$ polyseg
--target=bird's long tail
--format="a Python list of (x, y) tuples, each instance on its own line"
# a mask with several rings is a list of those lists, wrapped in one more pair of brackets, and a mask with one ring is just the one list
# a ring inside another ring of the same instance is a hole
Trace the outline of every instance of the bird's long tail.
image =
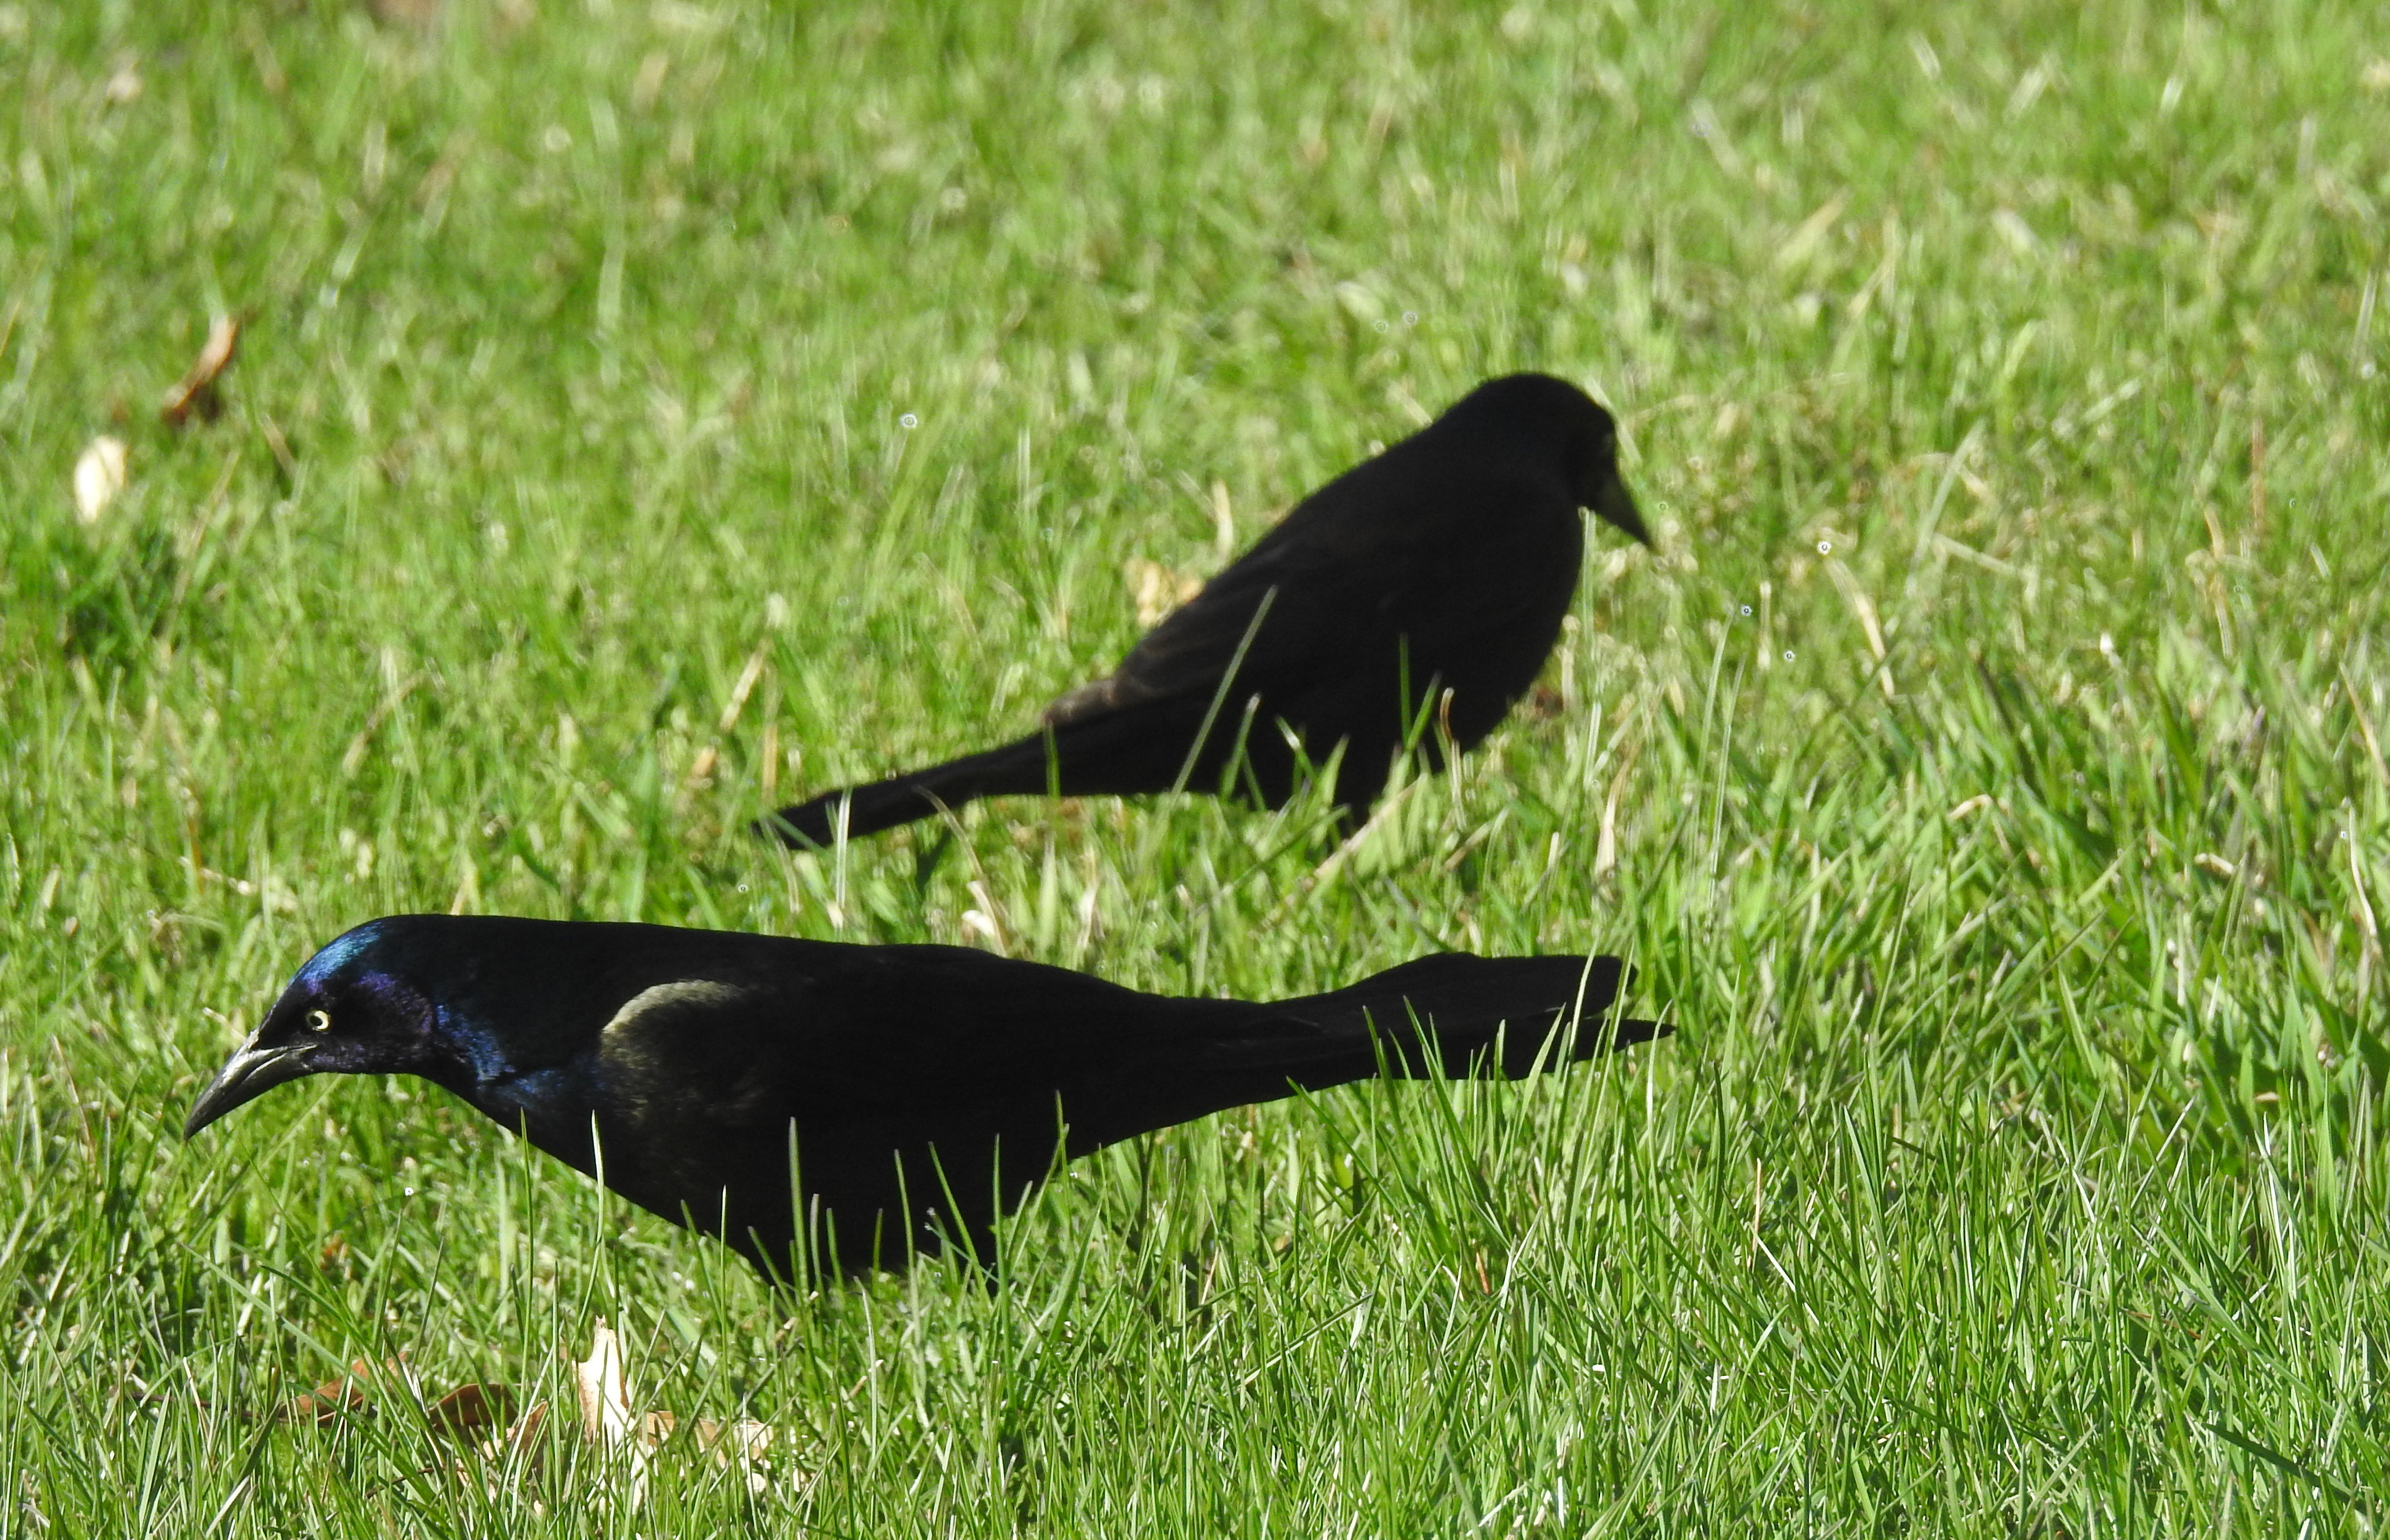
[(1041, 733), (992, 750), (870, 783), (829, 791), (759, 820), (755, 828), (798, 849), (830, 846), (838, 833), (842, 804), (845, 804), (844, 831), (849, 839), (858, 839), (957, 808), (983, 796), (1041, 793), (1049, 788), (1047, 738)]
[(1674, 1028), (1652, 1020), (1613, 1018), (1613, 1008), (1630, 974), (1617, 956), (1559, 956), (1490, 958), (1455, 953), (1422, 957), (1337, 991), (1278, 1003), (1271, 1014), (1310, 1025), (1317, 1044), (1343, 1042), (1344, 1048), (1315, 1064), (1289, 1064), (1288, 1078), (1310, 1089), (1377, 1073), (1381, 1058), (1387, 1072), (1405, 1077), (1423, 1076), (1433, 1063), (1451, 1077), (1498, 1073), (1513, 1079), (1664, 1035)]
[(1199, 790), (1215, 789), (1220, 764), (1240, 740), (1235, 733), (1217, 733), (1221, 749), (1189, 765), (1189, 747), (1198, 738), (1202, 703), (1173, 699), (1062, 723), (994, 749), (861, 786), (831, 791), (759, 820), (754, 828), (796, 848), (832, 844), (842, 801), (847, 804), (845, 834), (855, 840), (990, 796), (1060, 794), (1073, 796), (1160, 792), (1181, 780)]
[(1397, 1077), (1504, 1075), (1513, 1079), (1670, 1033), (1671, 1024), (1612, 1014), (1629, 974), (1618, 958), (1605, 956), (1493, 958), (1450, 953), (1419, 959), (1337, 991), (1267, 1004), (1211, 1000), (1178, 1000), (1189, 1044), (1159, 1079), (1155, 1064), (1134, 1064), (1127, 1084), (1096, 1086), (1071, 1110), (1071, 1150), (1075, 1155), (1133, 1135), (1239, 1106), (1372, 1078), (1382, 1070)]

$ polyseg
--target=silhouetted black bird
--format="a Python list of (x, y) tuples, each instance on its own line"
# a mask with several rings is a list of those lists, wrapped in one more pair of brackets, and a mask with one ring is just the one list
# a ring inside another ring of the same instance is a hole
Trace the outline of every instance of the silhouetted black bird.
[[(846, 1271), (898, 1266), (950, 1233), (991, 1258), (989, 1225), (1064, 1158), (1214, 1111), (1372, 1076), (1382, 1058), (1394, 1074), (1533, 1072), (1559, 1023), (1584, 1027), (1551, 1042), (1551, 1060), (1644, 1040), (1669, 1030), (1649, 1021), (1607, 1020), (1623, 971), (1615, 957), (1430, 956), (1336, 992), (1267, 1004), (1150, 995), (1057, 968), (946, 946), (848, 944), (629, 924), (412, 915), (368, 921), (312, 957), (191, 1109), (186, 1136), (276, 1084), (315, 1072), (408, 1072), (429, 1080), (646, 1209), (722, 1238), (770, 1275), (791, 1277), (832, 1258)], [(799, 1254), (791, 1172), (805, 1197), (808, 1250)]]
[[(758, 822), (791, 845), (830, 843), (845, 800), (847, 835), (861, 837), (995, 793), (1115, 794), (1216, 789), (1240, 745), (1245, 754), (1237, 789), (1276, 808), (1295, 792), (1299, 764), (1281, 722), (1317, 765), (1344, 742), (1334, 794), (1350, 815), (1367, 808), (1383, 789), (1392, 761), (1444, 690), (1451, 697), (1437, 724), (1461, 751), (1481, 742), (1534, 681), (1558, 635), (1576, 586), (1583, 549), (1580, 506), (1648, 545), (1638, 514), (1616, 470), (1613, 417), (1570, 383), (1525, 373), (1484, 383), (1425, 429), (1313, 493), (1251, 549), (1141, 640), (1111, 675), (1070, 691), (1048, 707), (1042, 730), (1002, 747), (861, 787), (826, 793)], [(1433, 729), (1420, 738), (1430, 766), (1441, 767), (1441, 747)]]

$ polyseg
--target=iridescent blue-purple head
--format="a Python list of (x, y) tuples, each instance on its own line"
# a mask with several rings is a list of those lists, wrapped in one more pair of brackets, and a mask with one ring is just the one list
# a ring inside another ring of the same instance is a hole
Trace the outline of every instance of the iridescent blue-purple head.
[(405, 938), (391, 932), (404, 921), (378, 920), (356, 927), (322, 948), (299, 970), (255, 1032), (237, 1049), (198, 1099), (185, 1124), (186, 1138), (273, 1087), (310, 1074), (407, 1072), (452, 1085), (466, 1066), (436, 1005), (409, 982), (401, 957)]

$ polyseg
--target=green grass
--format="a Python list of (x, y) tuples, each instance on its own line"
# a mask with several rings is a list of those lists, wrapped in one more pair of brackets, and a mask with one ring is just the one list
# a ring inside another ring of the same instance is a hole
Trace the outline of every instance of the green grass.
[[(331, 3), (0, 5), (0, 1534), (1381, 1535), (2372, 1534), (2390, 1476), (2390, 1037), (2380, 931), (2390, 919), (2390, 21), (2367, 4), (1659, 5), (823, 6), (460, 0), (427, 32)], [(372, 914), (451, 907), (998, 946), (1150, 989), (1264, 995), (1329, 987), (1434, 947), (1627, 951), (1677, 1039), (1530, 1085), (1370, 1085), (1176, 1129), (1078, 1165), (1014, 1225), (998, 1290), (945, 1266), (799, 1299), (772, 1297), (717, 1248), (623, 1208), (418, 1083), (305, 1082), (183, 1146), (188, 1098), (315, 944)], [(1340, 862), (1317, 805), (1266, 816), (1192, 800), (983, 806), (925, 881), (904, 832), (823, 860), (761, 849), (739, 827), (780, 797), (1012, 734), (1137, 634), (1129, 558), (1201, 575), (1307, 488), (1496, 371), (1572, 375), (1618, 407), (1659, 555), (1598, 542), (1547, 698)], [(762, 1493), (677, 1440), (644, 1480), (570, 1436), (465, 1481), (411, 1392), (320, 1430), (268, 1415), (353, 1358), (404, 1354), (423, 1396), (489, 1380), (559, 1406), (600, 1316), (623, 1329), (638, 1406), (779, 1429)], [(154, 414), (218, 312), (250, 317), (221, 421), (174, 434)], [(131, 441), (131, 484), (95, 529), (76, 525), (69, 472), (96, 432)]]

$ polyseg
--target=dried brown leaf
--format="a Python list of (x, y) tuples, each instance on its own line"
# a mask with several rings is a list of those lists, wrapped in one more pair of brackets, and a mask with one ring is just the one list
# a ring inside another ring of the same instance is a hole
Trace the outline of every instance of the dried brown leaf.
[(1538, 683), (1519, 701), (1514, 709), (1523, 720), (1536, 722), (1548, 720), (1563, 714), (1567, 701), (1561, 691), (1548, 684)]
[(650, 1445), (632, 1410), (621, 1341), (601, 1318), (595, 1324), (590, 1356), (575, 1366), (575, 1380), (585, 1438), (620, 1455), (628, 1463), (629, 1474), (626, 1500), (634, 1509), (644, 1503)]
[(182, 380), (166, 394), (160, 416), (169, 426), (182, 426), (194, 412), (204, 421), (212, 421), (221, 412), (221, 400), (216, 389), (218, 379), (233, 360), (238, 342), (241, 322), (235, 316), (217, 317), (199, 354)]
[[(500, 1494), (499, 1471), (491, 1468), (501, 1467), (520, 1457), (515, 1474), (537, 1479), (545, 1468), (545, 1447), (539, 1441), (548, 1405), (545, 1401), (535, 1404), (508, 1428), (468, 1445), (469, 1453), (448, 1460), (448, 1468), (457, 1480), (469, 1485), (477, 1484), (494, 1499)], [(512, 1400), (510, 1393), (500, 1386), (466, 1386), (443, 1400), (443, 1405), (467, 1391), (477, 1389)], [(540, 1503), (532, 1504), (534, 1513), (541, 1511)], [(485, 1392), (483, 1405), (491, 1398)]]
[(363, 1385), (373, 1377), (374, 1368), (369, 1361), (360, 1358), (352, 1362), (348, 1372), (341, 1377), (320, 1383), (310, 1392), (298, 1396), (282, 1411), (278, 1419), (297, 1423), (312, 1422), (318, 1426), (328, 1425), (347, 1415), (369, 1410), (369, 1402)]
[(429, 1410), (433, 1428), (456, 1435), (504, 1423), (513, 1413), (515, 1398), (510, 1387), (492, 1381), (463, 1384), (437, 1401)]
[(625, 1381), (621, 1344), (615, 1332), (600, 1318), (594, 1328), (590, 1356), (575, 1366), (575, 1385), (580, 1406), (584, 1436), (588, 1442), (615, 1447), (630, 1438), (634, 1420)]
[(774, 1430), (766, 1424), (750, 1419), (743, 1419), (726, 1424), (711, 1419), (700, 1418), (696, 1426), (699, 1448), (713, 1453), (717, 1464), (726, 1467), (733, 1457), (744, 1462), (759, 1460), (766, 1456), (774, 1441)]
[(538, 1440), (546, 1419), (548, 1403), (543, 1401), (533, 1405), (506, 1432), (484, 1441), (481, 1451), (484, 1458), (496, 1462), (517, 1455), (527, 1455), (530, 1468), (535, 1471), (543, 1465), (543, 1451)]

